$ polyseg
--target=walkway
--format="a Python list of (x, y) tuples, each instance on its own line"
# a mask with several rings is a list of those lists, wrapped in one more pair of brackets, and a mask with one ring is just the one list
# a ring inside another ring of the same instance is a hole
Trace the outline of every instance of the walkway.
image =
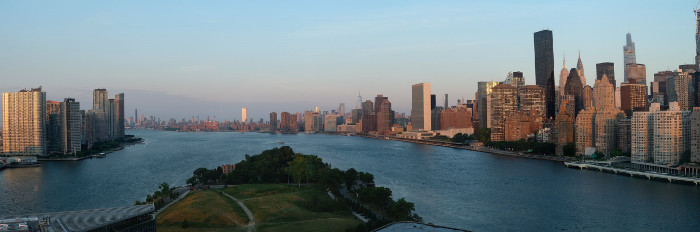
[(669, 182), (678, 181), (693, 183), (697, 186), (700, 185), (700, 178), (696, 178), (675, 176), (659, 173), (654, 173), (638, 171), (624, 169), (604, 166), (598, 165), (592, 163), (570, 162), (563, 163), (568, 167), (574, 167), (582, 169), (597, 169), (600, 171), (605, 171), (612, 172), (616, 174), (627, 174), (631, 176), (641, 176), (646, 177), (650, 180), (653, 178), (661, 179), (665, 179), (669, 181)]
[(222, 191), (220, 192), (224, 194), (224, 195), (237, 202), (239, 205), (245, 212), (248, 217), (249, 221), (249, 224), (245, 227), (248, 227), (248, 231), (250, 232), (255, 231), (255, 219), (252, 213), (243, 203), (243, 202), (232, 196)]
[[(360, 214), (352, 210), (351, 209), (351, 213), (355, 216), (360, 220), (365, 223), (369, 221), (370, 220)], [(333, 193), (329, 190), (328, 189), (327, 193), (329, 197), (333, 200), (336, 200), (336, 198)]]

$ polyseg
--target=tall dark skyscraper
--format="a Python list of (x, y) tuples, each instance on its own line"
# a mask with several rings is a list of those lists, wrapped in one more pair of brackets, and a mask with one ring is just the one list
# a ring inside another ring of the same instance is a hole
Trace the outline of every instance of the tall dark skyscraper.
[(436, 105), (436, 96), (435, 94), (431, 94), (431, 110), (434, 109), (435, 109)]
[(603, 76), (603, 74), (605, 74), (609, 80), (613, 87), (616, 87), (616, 81), (614, 75), (614, 63), (610, 62), (603, 62), (605, 63), (600, 63), (596, 64), (596, 71), (597, 77), (596, 75), (597, 80), (600, 80)]
[[(545, 101), (547, 105), (547, 118), (552, 118), (555, 116), (554, 97), (554, 77), (553, 73), (554, 69), (553, 44), (552, 30), (543, 30), (534, 33), (535, 68), (536, 85), (537, 85), (545, 89)], [(551, 88), (549, 82), (551, 81)]]

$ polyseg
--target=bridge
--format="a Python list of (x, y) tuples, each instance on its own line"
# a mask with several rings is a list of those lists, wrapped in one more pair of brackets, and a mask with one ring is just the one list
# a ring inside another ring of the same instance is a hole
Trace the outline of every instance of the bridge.
[(632, 177), (645, 177), (651, 180), (652, 178), (657, 179), (664, 179), (670, 182), (677, 181), (681, 182), (694, 183), (696, 186), (700, 184), (700, 178), (685, 177), (668, 175), (668, 174), (648, 172), (637, 171), (624, 169), (599, 165), (591, 163), (575, 162), (564, 162), (565, 165), (570, 168), (578, 168), (582, 170), (585, 169), (590, 169), (609, 172), (617, 174), (625, 175), (629, 175)]

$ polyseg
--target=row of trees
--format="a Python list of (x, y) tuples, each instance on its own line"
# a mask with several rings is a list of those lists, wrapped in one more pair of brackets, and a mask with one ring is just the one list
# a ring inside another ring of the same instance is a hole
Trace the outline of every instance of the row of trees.
[(158, 190), (153, 193), (153, 195), (149, 194), (146, 196), (146, 200), (144, 202), (138, 201), (135, 202), (135, 205), (148, 204), (154, 204), (154, 206), (157, 210), (161, 208), (179, 196), (179, 193), (175, 191), (177, 189), (174, 187), (170, 187), (167, 182), (164, 182), (159, 185)]
[[(490, 147), (506, 150), (521, 151), (529, 151), (532, 153), (544, 155), (554, 155), (555, 151), (556, 145), (552, 143), (544, 143), (533, 141), (520, 140), (518, 141), (509, 141), (489, 142), (485, 142), (484, 145)], [(575, 151), (575, 145), (574, 147), (574, 153)]]

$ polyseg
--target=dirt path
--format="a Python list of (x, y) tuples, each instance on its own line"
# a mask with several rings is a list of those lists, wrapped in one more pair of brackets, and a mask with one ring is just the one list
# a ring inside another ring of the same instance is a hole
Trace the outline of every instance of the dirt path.
[(255, 231), (255, 219), (252, 213), (243, 203), (243, 202), (232, 196), (222, 191), (223, 194), (233, 200), (237, 202), (242, 209), (244, 210), (247, 215), (249, 219), (249, 224), (245, 227), (248, 227), (248, 231), (250, 232)]

